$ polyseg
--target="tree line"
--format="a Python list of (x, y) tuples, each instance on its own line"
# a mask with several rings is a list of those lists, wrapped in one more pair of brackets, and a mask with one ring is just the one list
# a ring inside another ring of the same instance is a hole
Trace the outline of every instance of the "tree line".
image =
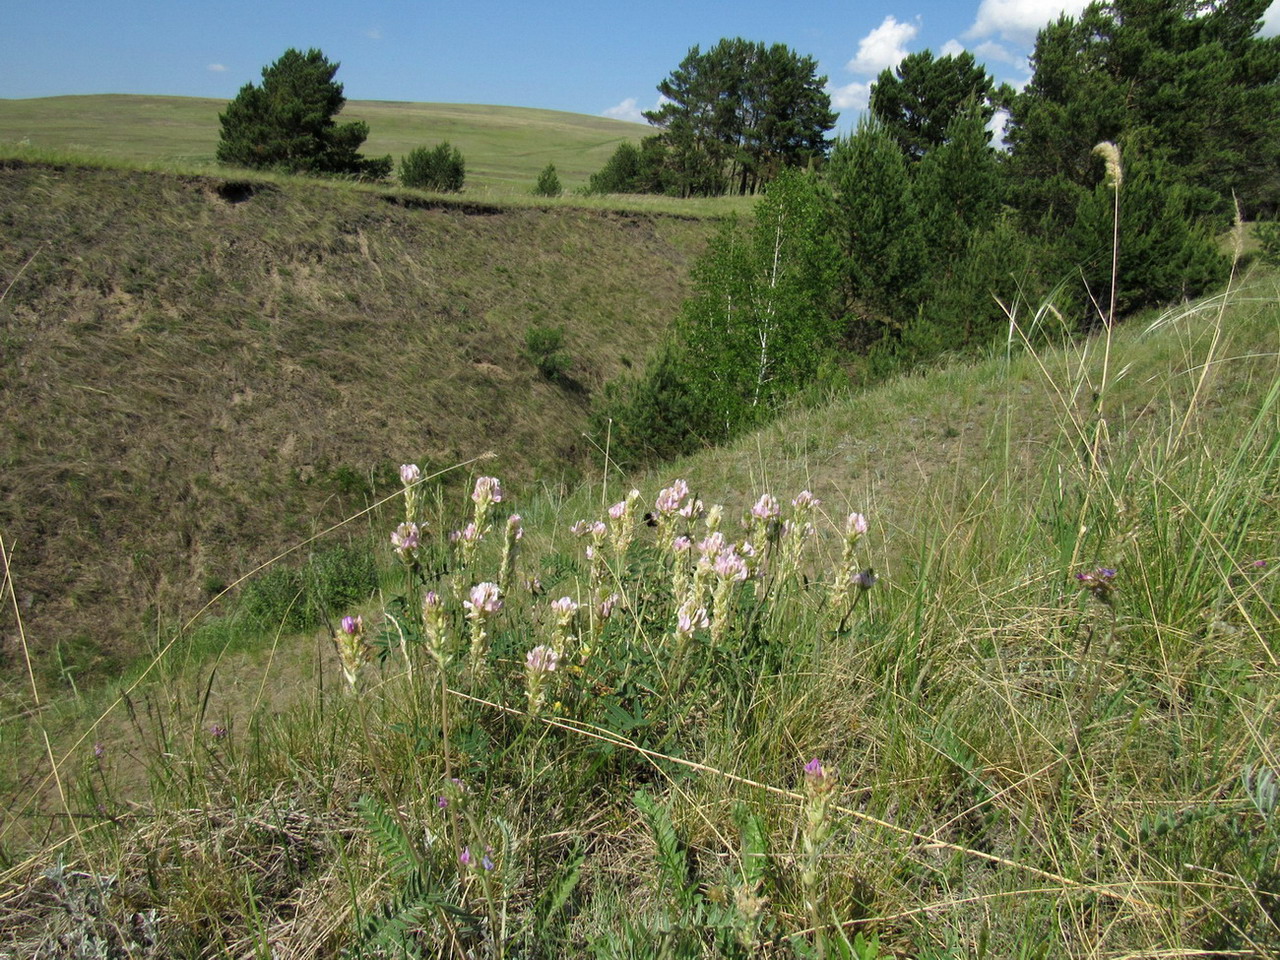
[[(695, 290), (644, 378), (611, 384), (601, 417), (611, 421), (615, 447), (637, 459), (662, 458), (725, 439), (759, 422), (798, 394), (848, 382), (864, 382), (941, 355), (982, 350), (1009, 331), (1009, 312), (1046, 304), (1038, 335), (1067, 337), (1090, 330), (1140, 308), (1198, 295), (1224, 280), (1231, 266), (1215, 238), (1235, 217), (1271, 216), (1280, 203), (1280, 39), (1257, 36), (1268, 0), (1115, 0), (1092, 3), (1078, 18), (1062, 17), (1039, 32), (1032, 59), (1033, 77), (1021, 93), (997, 85), (971, 55), (914, 54), (876, 80), (868, 118), (804, 163), (780, 164), (751, 217), (726, 221), (694, 271)], [(1007, 113), (1004, 149), (992, 145), (992, 127), (998, 111)], [(1112, 290), (1112, 250), (1117, 237), (1116, 281)]]

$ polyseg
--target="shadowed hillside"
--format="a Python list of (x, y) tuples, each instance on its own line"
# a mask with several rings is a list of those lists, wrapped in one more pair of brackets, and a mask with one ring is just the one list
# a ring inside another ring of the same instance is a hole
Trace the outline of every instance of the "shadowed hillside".
[[(437, 469), (493, 450), (504, 478), (574, 475), (591, 391), (628, 364), (639, 363), (684, 296), (687, 261), (702, 244), (699, 221), (576, 210), (433, 204), (303, 183), (285, 185), (10, 163), (0, 174), (0, 527), (12, 560), (27, 640), (83, 670), (99, 664), (100, 653), (130, 648), (149, 618), (168, 619), (279, 549), (362, 507), (409, 453)], [(569, 363), (566, 382), (547, 382), (523, 353), (528, 329), (562, 326)], [(18, 636), (10, 611), (5, 611), (3, 657), (18, 655)]]

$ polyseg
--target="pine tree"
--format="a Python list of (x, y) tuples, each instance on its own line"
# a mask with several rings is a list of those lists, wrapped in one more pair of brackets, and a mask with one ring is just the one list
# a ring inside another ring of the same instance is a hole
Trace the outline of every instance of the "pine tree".
[(907, 56), (893, 69), (884, 69), (871, 89), (870, 111), (879, 120), (912, 160), (919, 160), (931, 150), (945, 142), (950, 121), (958, 115), (974, 111), (980, 116), (983, 129), (992, 120), (999, 102), (1011, 96), (1012, 90), (997, 88), (985, 68), (977, 64), (972, 54), (967, 52), (935, 59), (932, 51), (924, 50)]
[(1182, 183), (1211, 190), (1221, 220), (1230, 214), (1233, 194), (1248, 212), (1276, 206), (1280, 195), (1280, 38), (1257, 36), (1269, 0), (1159, 0), (1114, 0), (1093, 3), (1077, 18), (1063, 17), (1040, 32), (1032, 58), (1033, 78), (1013, 101), (1007, 133), (1014, 198), (1030, 224), (1050, 214), (1059, 225), (1075, 211), (1076, 187), (1091, 191), (1096, 180), (1092, 147), (1103, 140), (1117, 143), (1127, 155), (1166, 162), (1165, 172)]
[(367, 179), (384, 179), (391, 171), (391, 157), (367, 159), (358, 152), (369, 132), (363, 121), (339, 125), (332, 119), (345, 105), (342, 85), (333, 80), (340, 64), (330, 62), (318, 48), (303, 53), (292, 48), (262, 71), (262, 85), (246, 84), (220, 117), (221, 136), (216, 153), (218, 161), (248, 167), (281, 169), (293, 172), (356, 176)]
[(540, 173), (532, 192), (537, 196), (558, 197), (562, 192), (562, 187), (556, 172), (554, 163), (548, 163)]
[(904, 154), (882, 124), (872, 119), (862, 121), (852, 135), (837, 141), (826, 170), (834, 193), (832, 231), (844, 264), (842, 290), (850, 340), (856, 347), (867, 349), (916, 314), (922, 290), (925, 256), (923, 237)]

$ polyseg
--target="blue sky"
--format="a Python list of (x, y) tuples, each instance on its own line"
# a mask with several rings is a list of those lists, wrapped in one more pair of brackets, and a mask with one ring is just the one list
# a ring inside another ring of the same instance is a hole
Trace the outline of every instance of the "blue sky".
[[(661, 0), (614, 2), (478, 0), (471, 3), (328, 0), (6, 0), (0, 43), (0, 99), (96, 93), (137, 93), (228, 98), (289, 47), (318, 47), (342, 65), (338, 75), (348, 98), (493, 104), (544, 108), (638, 120), (638, 111), (656, 105), (656, 86), (696, 43), (706, 49), (724, 36), (783, 43), (818, 60), (845, 127), (865, 104), (868, 82), (907, 53), (928, 48), (940, 53), (971, 49), (998, 79), (1020, 84), (1026, 77), (1025, 59), (1038, 28), (1063, 10), (1074, 15), (1085, 0), (796, 0), (790, 3), (744, 0), (728, 3)], [(1280, 1), (1268, 15), (1268, 32), (1280, 31)]]

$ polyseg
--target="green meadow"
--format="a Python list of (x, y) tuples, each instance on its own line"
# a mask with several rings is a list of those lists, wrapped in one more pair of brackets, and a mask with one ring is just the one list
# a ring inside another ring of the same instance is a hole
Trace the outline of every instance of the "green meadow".
[[(468, 194), (485, 197), (527, 192), (546, 163), (554, 163), (567, 190), (582, 186), (601, 167), (622, 141), (638, 141), (648, 128), (611, 119), (544, 110), (477, 105), (350, 101), (339, 116), (343, 122), (366, 121), (371, 132), (362, 152), (370, 156), (392, 155), (396, 161), (412, 149), (446, 140), (460, 149), (467, 161)], [(214, 152), (220, 132), (218, 116), (226, 107), (226, 101), (194, 98), (124, 95), (96, 95), (0, 101), (0, 146), (10, 151), (16, 145), (142, 163), (201, 168), (215, 167)]]
[(1135, 315), (1090, 337), (1067, 337), (1050, 303), (1007, 301), (1007, 333), (977, 356), (941, 358), (863, 389), (808, 390), (771, 422), (729, 443), (643, 470), (618, 461), (591, 408), (617, 376), (644, 370), (692, 285), (689, 274), (726, 204), (567, 197), (546, 205), (518, 199), (548, 160), (580, 183), (630, 127), (540, 111), (352, 103), (344, 115), (370, 120), (370, 154), (430, 142), (429, 127), (474, 155), (476, 186), (459, 197), (236, 173), (211, 165), (217, 103), (166, 98), (63, 98), (0, 103), (0, 365), (0, 629), (5, 678), (0, 694), (0, 957), (783, 957), (888, 960), (1270, 958), (1280, 951), (1280, 277), (1237, 245), (1230, 282), (1207, 297)]

